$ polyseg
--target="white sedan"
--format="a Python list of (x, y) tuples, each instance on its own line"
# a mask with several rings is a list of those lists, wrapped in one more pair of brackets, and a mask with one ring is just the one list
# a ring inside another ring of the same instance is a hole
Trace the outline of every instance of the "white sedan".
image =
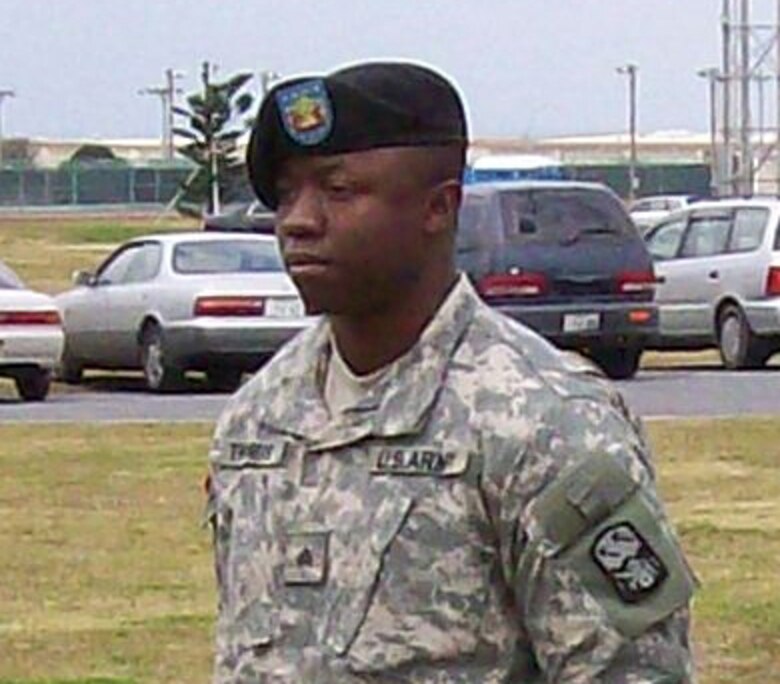
[(39, 401), (45, 399), (49, 391), (52, 371), (59, 361), (63, 346), (63, 333), (56, 304), (50, 296), (27, 289), (15, 273), (0, 261), (0, 376), (13, 378), (20, 397), (26, 401)]
[(60, 373), (65, 382), (78, 383), (85, 368), (122, 369), (142, 369), (147, 386), (152, 392), (179, 389), (187, 370), (203, 370), (212, 389), (229, 392), (238, 386), (243, 372), (256, 369), (286, 341), (313, 321), (305, 315), (300, 295), (284, 270), (275, 237), (263, 235), (191, 232), (148, 235), (131, 240), (117, 248), (94, 273), (77, 272), (74, 276), (76, 287), (55, 297), (63, 319), (66, 339)]

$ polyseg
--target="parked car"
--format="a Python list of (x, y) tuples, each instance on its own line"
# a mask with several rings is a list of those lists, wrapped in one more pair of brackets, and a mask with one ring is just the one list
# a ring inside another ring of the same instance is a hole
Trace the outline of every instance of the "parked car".
[(642, 233), (646, 232), (661, 220), (673, 212), (687, 207), (698, 199), (695, 195), (680, 194), (676, 195), (666, 195), (648, 196), (637, 200), (629, 207), (629, 213), (632, 219)]
[(645, 236), (659, 279), (657, 294), (660, 316), (659, 335), (655, 345), (661, 348), (696, 349), (718, 347), (725, 367), (732, 369), (761, 367), (780, 346), (780, 200), (755, 198), (701, 203), (670, 216)]
[(124, 369), (142, 368), (147, 387), (154, 392), (178, 389), (187, 370), (204, 370), (210, 385), (217, 390), (230, 391), (239, 385), (243, 371), (255, 369), (293, 335), (310, 323), (294, 285), (285, 273), (275, 237), (258, 235), (185, 232), (151, 235), (130, 240), (114, 251), (94, 273), (77, 272), (74, 277), (76, 287), (55, 298), (64, 322), (65, 344), (61, 367), (62, 378), (69, 383), (79, 382), (85, 368)]
[(560, 181), (519, 181), (510, 183), (489, 183), (466, 186), (457, 244), (458, 266), (470, 275), (483, 299), (504, 313), (519, 320), (561, 346), (586, 352), (611, 378), (629, 378), (636, 373), (645, 341), (657, 331), (657, 310), (653, 300), (655, 276), (650, 255), (618, 196), (601, 184)]
[(274, 235), (274, 213), (260, 201), (256, 201), (241, 203), (225, 212), (206, 216), (203, 222), (203, 229), (207, 231), (227, 231), (248, 232)]
[(63, 346), (63, 333), (58, 310), (53, 298), (47, 295), (29, 290), (10, 268), (0, 261), (0, 376), (13, 379), (20, 397), (26, 401), (39, 401), (45, 399), (49, 392), (52, 371), (59, 361)]

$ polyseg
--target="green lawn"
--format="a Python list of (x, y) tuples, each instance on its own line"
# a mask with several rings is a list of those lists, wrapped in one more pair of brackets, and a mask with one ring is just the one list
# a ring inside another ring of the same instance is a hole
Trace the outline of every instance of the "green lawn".
[[(209, 424), (120, 426), (0, 426), (0, 570), (0, 684), (186, 684), (209, 681), (214, 597), (209, 535), (200, 525), (203, 497), (201, 486), (210, 428)], [(695, 631), (702, 684), (766, 684), (780, 680), (780, 450), (779, 421), (747, 420), (650, 423), (662, 489), (703, 587), (695, 603)]]

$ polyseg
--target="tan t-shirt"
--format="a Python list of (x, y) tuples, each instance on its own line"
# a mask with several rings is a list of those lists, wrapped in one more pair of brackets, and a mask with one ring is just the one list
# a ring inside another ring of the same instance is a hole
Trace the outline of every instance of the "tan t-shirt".
[(325, 401), (331, 414), (336, 415), (358, 404), (384, 376), (388, 371), (391, 364), (382, 367), (377, 370), (365, 375), (356, 375), (350, 368), (339, 352), (335, 339), (331, 338), (331, 353), (326, 374), (324, 391)]

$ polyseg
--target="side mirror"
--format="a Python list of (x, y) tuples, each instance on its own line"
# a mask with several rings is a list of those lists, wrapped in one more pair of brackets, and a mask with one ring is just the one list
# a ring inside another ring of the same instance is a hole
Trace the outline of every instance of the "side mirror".
[(77, 286), (85, 286), (90, 287), (96, 285), (96, 278), (92, 273), (85, 271), (78, 270), (72, 273), (72, 279), (73, 283)]

